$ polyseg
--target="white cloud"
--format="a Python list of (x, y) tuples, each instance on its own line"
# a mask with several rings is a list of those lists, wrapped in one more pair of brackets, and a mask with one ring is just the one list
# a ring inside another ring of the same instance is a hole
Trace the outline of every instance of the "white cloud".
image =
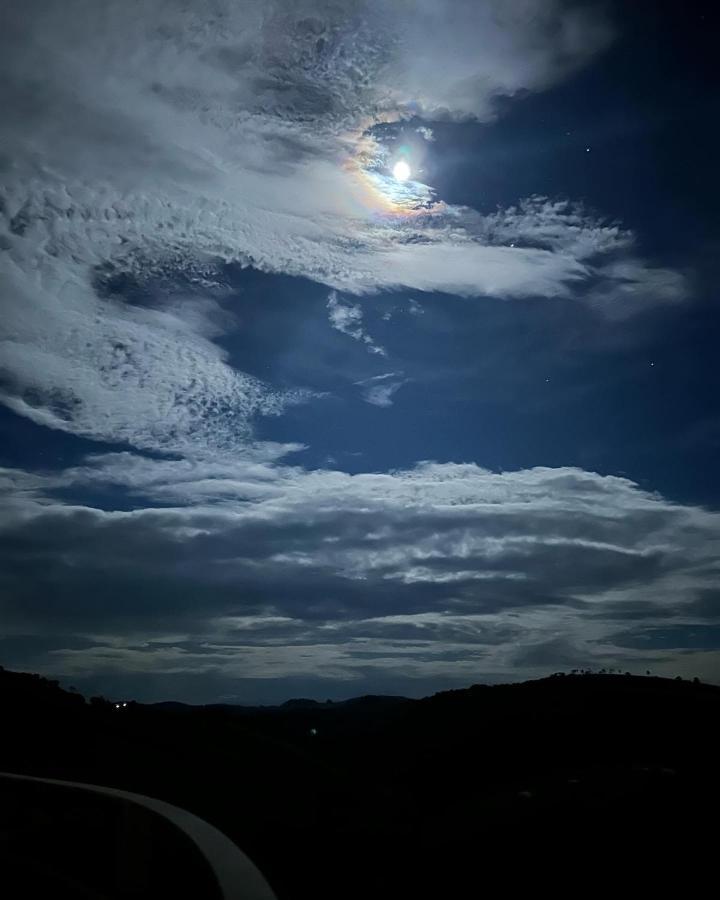
[[(612, 38), (611, 26), (597, 11), (554, 0), (491, 0), (481, 3), (464, 0), (448, 3), (435, 0), (422, 0), (411, 4), (408, 13), (405, 4), (394, 4), (396, 14), (402, 18), (402, 27), (397, 30), (401, 50), (397, 57), (389, 61), (389, 79), (391, 94), (402, 102), (414, 102), (430, 118), (441, 115), (460, 117), (494, 118), (496, 98), (546, 87), (571, 72), (607, 46)], [(442, 65), (427, 66), (427, 59), (442, 59)]]
[(363, 397), (367, 403), (381, 407), (388, 407), (393, 405), (393, 395), (409, 380), (402, 377), (402, 373), (392, 373), (378, 375), (355, 383), (363, 388)]
[(638, 260), (628, 259), (604, 264), (597, 269), (599, 283), (589, 291), (587, 298), (589, 303), (599, 309), (607, 316), (618, 319), (623, 319), (640, 310), (651, 308), (661, 304), (675, 304), (686, 300), (689, 295), (689, 284), (687, 278), (680, 272), (665, 268), (649, 266)]
[(387, 355), (386, 351), (381, 347), (377, 345), (363, 327), (363, 313), (362, 308), (358, 303), (354, 303), (341, 299), (334, 290), (329, 294), (327, 303), (328, 317), (333, 328), (350, 337), (365, 344), (370, 352), (383, 356)]
[(621, 253), (632, 248), (633, 236), (631, 232), (616, 223), (602, 221), (593, 216), (579, 203), (573, 203), (567, 200), (555, 201), (543, 196), (533, 196), (516, 205), (477, 219), (475, 226), (489, 244), (507, 246), (513, 244), (515, 248), (532, 247), (568, 254), (578, 260), (585, 261), (599, 258), (606, 254)]
[[(439, 207), (425, 216), (386, 215), (362, 174), (362, 152), (373, 142), (361, 136), (370, 125), (422, 108), (431, 116), (493, 118), (496, 98), (545, 87), (586, 61), (607, 44), (611, 31), (601, 17), (557, 0), (395, 3), (360, 0), (328, 6), (315, 0), (293, 4), (222, 0), (215, 4), (105, 0), (36, 1), (8, 9), (0, 38), (0, 85), (4, 133), (0, 267), (3, 310), (1, 334), (6, 403), (39, 422), (96, 438), (182, 452), (243, 445), (253, 416), (278, 411), (303, 395), (281, 393), (229, 366), (202, 314), (190, 315), (187, 308), (146, 310), (95, 294), (92, 277), (102, 267), (146, 277), (161, 270), (207, 271), (215, 260), (239, 261), (269, 271), (305, 276), (354, 295), (399, 286), (497, 297), (571, 295), (577, 286), (600, 278), (594, 298), (618, 282), (627, 301), (635, 297), (626, 273), (585, 263), (585, 245), (598, 240), (595, 224), (557, 212), (552, 246), (497, 247), (487, 235), (489, 226), (460, 210)], [(667, 277), (642, 295), (682, 293)], [(510, 213), (495, 229), (511, 237)]]
[(396, 382), (371, 386), (365, 392), (365, 399), (369, 404), (381, 407), (388, 407), (393, 405), (393, 396), (405, 382)]

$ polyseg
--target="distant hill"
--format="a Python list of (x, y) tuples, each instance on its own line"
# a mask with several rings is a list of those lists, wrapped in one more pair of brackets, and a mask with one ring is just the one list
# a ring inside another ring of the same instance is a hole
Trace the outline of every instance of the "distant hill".
[(65, 690), (59, 686), (59, 682), (42, 677), (36, 674), (11, 671), (0, 667), (0, 703), (5, 709), (9, 707), (20, 708), (27, 704), (31, 704), (37, 708), (77, 708), (85, 705), (85, 698), (77, 692)]
[(720, 687), (687, 681), (618, 675), (561, 675), (517, 684), (473, 686), (418, 699), (366, 696), (334, 704), (296, 699), (277, 707), (191, 706), (179, 703), (119, 706), (96, 697), (92, 702), (36, 675), (0, 671), (1, 769), (113, 785), (170, 800), (203, 816), (235, 839), (261, 865), (282, 900), (343, 898), (466, 897), (468, 881), (487, 890), (496, 878), (507, 890), (538, 887), (531, 877), (553, 861), (552, 884), (583, 864), (575, 886), (587, 884), (588, 873), (637, 872), (648, 886), (655, 872), (662, 887), (672, 866), (697, 876), (711, 872), (716, 837), (705, 816), (720, 804), (717, 749), (720, 744)]

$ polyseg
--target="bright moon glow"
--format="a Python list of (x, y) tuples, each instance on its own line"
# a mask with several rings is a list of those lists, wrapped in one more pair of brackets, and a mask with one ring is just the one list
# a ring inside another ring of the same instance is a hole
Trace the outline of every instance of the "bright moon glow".
[(393, 166), (393, 176), (399, 181), (404, 182), (410, 177), (411, 173), (410, 167), (404, 160), (400, 160)]

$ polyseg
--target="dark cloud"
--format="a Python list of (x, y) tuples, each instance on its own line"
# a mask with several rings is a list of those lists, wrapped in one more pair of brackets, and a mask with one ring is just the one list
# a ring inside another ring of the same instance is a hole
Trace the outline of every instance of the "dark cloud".
[[(660, 635), (656, 621), (668, 621), (681, 645), (682, 625), (671, 621), (668, 610), (683, 614), (705, 586), (719, 532), (717, 515), (698, 508), (671, 504), (627, 481), (572, 469), (538, 469), (497, 475), (472, 465), (424, 464), (405, 472), (351, 476), (331, 471), (310, 472), (261, 460), (188, 464), (109, 453), (60, 474), (7, 471), (9, 505), (2, 536), (3, 618), (13, 633), (26, 637), (55, 635), (47, 666), (66, 675), (147, 671), (225, 675), (230, 680), (262, 677), (287, 679), (317, 674), (351, 683), (362, 660), (370, 660), (389, 680), (483, 672), (510, 677), (595, 659), (620, 660), (675, 647), (666, 641), (637, 641), (617, 624), (645, 613), (645, 634)], [(106, 480), (131, 488), (146, 501), (128, 512), (71, 506), (53, 496), (59, 485), (74, 484), (97, 490)], [(152, 506), (152, 495), (184, 500), (180, 506)]]
[(690, 600), (684, 610), (687, 614), (701, 617), (714, 618), (720, 617), (720, 589), (712, 588), (702, 590), (698, 591), (697, 596)]
[(670, 625), (666, 627), (637, 629), (629, 631), (620, 632), (610, 636), (612, 642), (618, 646), (639, 649), (661, 650), (668, 649), (684, 651), (701, 650), (715, 650), (720, 649), (720, 624), (699, 624), (686, 623), (679, 625)]
[(540, 642), (521, 649), (515, 654), (515, 662), (519, 666), (565, 669), (581, 668), (587, 666), (592, 660), (586, 649), (578, 646), (564, 638), (556, 638), (551, 640)]

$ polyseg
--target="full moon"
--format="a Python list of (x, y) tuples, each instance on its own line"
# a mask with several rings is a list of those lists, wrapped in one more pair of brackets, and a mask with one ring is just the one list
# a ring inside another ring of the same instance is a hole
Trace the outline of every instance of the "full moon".
[(398, 181), (403, 182), (407, 180), (411, 175), (411, 171), (408, 163), (403, 160), (399, 160), (393, 167), (393, 175)]

